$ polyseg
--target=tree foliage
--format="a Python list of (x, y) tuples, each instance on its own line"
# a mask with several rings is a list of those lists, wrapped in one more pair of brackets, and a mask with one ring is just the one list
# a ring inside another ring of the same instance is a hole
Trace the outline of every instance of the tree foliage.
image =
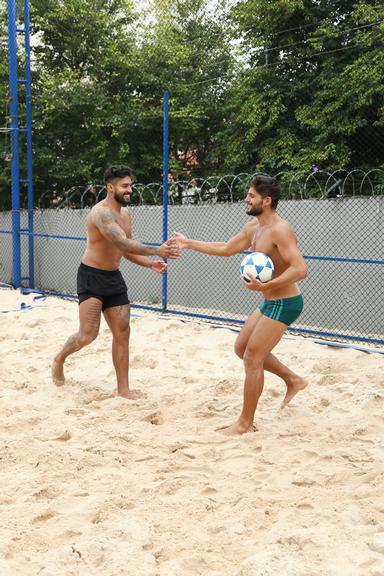
[(235, 7), (232, 15), (248, 52), (246, 63), (227, 95), (229, 118), (223, 149), (224, 163), (232, 170), (245, 169), (250, 166), (269, 171), (296, 170), (308, 171), (313, 163), (329, 170), (357, 167), (368, 169), (383, 163), (383, 93), (382, 88), (384, 57), (384, 7), (381, 1), (368, 2), (311, 0), (246, 0)]
[(0, 200), (3, 192), (3, 194), (10, 195), (10, 133), (6, 130), (10, 127), (9, 108), (10, 100), (9, 100), (8, 77), (7, 39), (7, 19), (6, 6), (0, 3), (0, 128), (2, 129), (0, 133)]
[[(382, 89), (384, 73), (384, 8), (381, 0), (244, 0), (237, 2), (198, 0), (165, 0), (139, 3), (128, 0), (30, 0), (33, 47), (34, 184), (36, 196), (48, 191), (62, 191), (73, 186), (101, 182), (104, 169), (110, 163), (129, 163), (141, 181), (160, 180), (162, 173), (163, 90), (170, 93), (170, 166), (177, 178), (258, 170), (273, 173), (288, 171), (308, 172), (313, 163), (326, 170), (361, 168), (367, 170), (384, 164), (384, 98)], [(0, 48), (1, 123), (7, 125), (8, 72), (6, 65), (6, 44), (2, 41)], [(9, 165), (1, 158), (0, 194), (9, 196)], [(0, 36), (6, 38), (6, 15), (3, 7), (1, 11)]]

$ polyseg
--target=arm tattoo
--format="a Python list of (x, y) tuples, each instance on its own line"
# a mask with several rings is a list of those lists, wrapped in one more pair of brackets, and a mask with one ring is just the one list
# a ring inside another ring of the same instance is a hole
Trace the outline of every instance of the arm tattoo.
[(124, 253), (128, 253), (146, 255), (153, 255), (157, 254), (157, 249), (154, 247), (148, 247), (127, 237), (124, 231), (116, 221), (112, 213), (107, 209), (100, 209), (95, 213), (94, 218), (95, 224), (104, 237), (120, 249)]

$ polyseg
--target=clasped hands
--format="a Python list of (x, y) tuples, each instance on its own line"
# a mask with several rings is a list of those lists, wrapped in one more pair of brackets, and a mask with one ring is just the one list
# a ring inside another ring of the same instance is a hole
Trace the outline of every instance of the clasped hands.
[(164, 243), (177, 255), (173, 257), (177, 257), (181, 255), (181, 250), (187, 248), (187, 244), (188, 238), (184, 235), (180, 233), (176, 232), (172, 233), (174, 234)]
[[(157, 250), (157, 255), (165, 259), (175, 259), (181, 256), (181, 249), (185, 247), (182, 242), (182, 240), (187, 238), (181, 234), (174, 233), (174, 235), (163, 243)], [(152, 262), (151, 267), (152, 270), (159, 273), (164, 273), (167, 269), (167, 263), (162, 260), (157, 260)]]

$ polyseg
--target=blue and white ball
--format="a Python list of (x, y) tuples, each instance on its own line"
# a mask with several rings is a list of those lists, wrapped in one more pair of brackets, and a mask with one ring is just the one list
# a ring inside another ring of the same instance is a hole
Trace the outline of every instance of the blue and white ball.
[(272, 278), (274, 270), (274, 264), (267, 254), (260, 252), (254, 252), (245, 256), (242, 261), (240, 267), (241, 276), (246, 282), (250, 283), (251, 281), (247, 275), (249, 273), (256, 279), (263, 283), (269, 282)]

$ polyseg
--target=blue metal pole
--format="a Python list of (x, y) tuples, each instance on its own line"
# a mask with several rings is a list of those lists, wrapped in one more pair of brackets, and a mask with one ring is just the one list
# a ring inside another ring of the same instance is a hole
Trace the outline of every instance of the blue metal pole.
[[(168, 105), (169, 95), (168, 91), (164, 91), (163, 112), (163, 196), (162, 200), (163, 210), (163, 235), (162, 233), (163, 242), (167, 240), (168, 234), (168, 184), (169, 162), (169, 107)], [(167, 273), (164, 273), (162, 279), (162, 307), (164, 311), (167, 309)]]
[(34, 206), (33, 183), (33, 169), (32, 160), (33, 156), (32, 139), (32, 94), (31, 71), (30, 62), (31, 58), (30, 35), (30, 23), (29, 0), (24, 0), (24, 14), (25, 36), (25, 48), (26, 58), (25, 69), (26, 91), (26, 125), (27, 131), (26, 135), (27, 139), (27, 181), (28, 203), (28, 230), (29, 234), (28, 238), (29, 254), (29, 287), (34, 289)]
[(13, 259), (12, 283), (17, 289), (21, 284), (21, 257), (20, 234), (20, 207), (19, 156), (19, 130), (18, 107), (17, 54), (16, 25), (16, 0), (7, 0), (8, 18), (8, 59), (9, 77), (10, 99), (10, 134), (12, 161), (11, 162), (11, 187), (12, 209), (12, 237)]

